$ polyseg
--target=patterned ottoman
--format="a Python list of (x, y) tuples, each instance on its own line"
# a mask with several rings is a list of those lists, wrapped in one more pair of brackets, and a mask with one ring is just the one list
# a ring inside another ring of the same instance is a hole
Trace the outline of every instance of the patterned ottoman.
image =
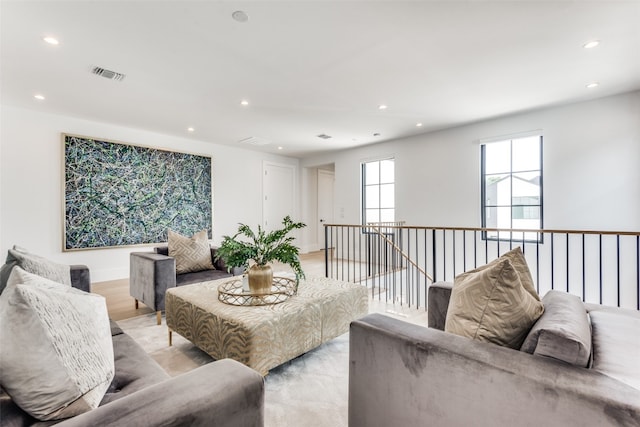
[(165, 308), (170, 342), (172, 332), (177, 332), (217, 360), (229, 358), (239, 361), (264, 375), (271, 369), (304, 353), (331, 339), (349, 331), (350, 322), (368, 313), (368, 290), (361, 285), (324, 278), (315, 277), (300, 282), (297, 295), (280, 304), (260, 306), (234, 306), (219, 302), (217, 292), (218, 286), (230, 279), (222, 279), (167, 289)]

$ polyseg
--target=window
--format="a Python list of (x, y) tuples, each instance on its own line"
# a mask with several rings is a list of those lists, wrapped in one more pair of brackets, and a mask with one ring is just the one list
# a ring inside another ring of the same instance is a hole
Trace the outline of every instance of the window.
[(363, 224), (383, 222), (393, 222), (395, 219), (395, 208), (394, 159), (385, 159), (383, 160), (362, 163), (362, 218)]
[[(537, 134), (530, 136), (508, 139), (504, 139), (481, 145), (481, 166), (482, 228), (515, 229), (542, 229), (542, 134)], [(486, 232), (483, 237), (491, 239), (520, 240), (524, 238), (521, 233), (514, 234), (507, 232)], [(537, 240), (541, 237), (536, 233), (524, 233), (525, 240)]]

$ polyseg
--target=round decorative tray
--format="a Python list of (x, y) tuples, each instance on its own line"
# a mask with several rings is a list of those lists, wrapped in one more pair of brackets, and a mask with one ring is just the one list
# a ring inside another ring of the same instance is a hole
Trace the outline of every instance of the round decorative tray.
[(221, 284), (218, 288), (218, 300), (227, 304), (239, 306), (254, 306), (278, 304), (285, 301), (295, 294), (297, 290), (296, 281), (292, 279), (281, 277), (274, 277), (270, 293), (258, 294), (243, 291), (243, 279), (239, 277)]

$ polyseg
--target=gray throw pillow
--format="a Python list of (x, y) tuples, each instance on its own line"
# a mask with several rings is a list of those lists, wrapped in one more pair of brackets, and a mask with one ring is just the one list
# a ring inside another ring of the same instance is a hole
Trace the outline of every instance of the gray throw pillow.
[(578, 297), (562, 291), (551, 290), (542, 299), (545, 309), (543, 314), (532, 328), (521, 347), (521, 351), (533, 354), (554, 358), (576, 366), (585, 367), (589, 364), (592, 344), (591, 339), (591, 330), (587, 313), (584, 304)]

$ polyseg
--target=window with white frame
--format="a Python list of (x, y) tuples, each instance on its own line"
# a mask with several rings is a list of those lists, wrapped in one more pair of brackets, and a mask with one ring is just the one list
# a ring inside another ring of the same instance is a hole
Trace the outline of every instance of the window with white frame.
[[(481, 207), (483, 228), (533, 230), (542, 229), (543, 225), (542, 146), (542, 133), (538, 133), (531, 135), (501, 139), (481, 144)], [(540, 240), (540, 234), (533, 232), (522, 233), (489, 231), (483, 234), (488, 239), (521, 240)]]
[(371, 223), (392, 222), (395, 220), (395, 177), (394, 158), (380, 160), (367, 162), (362, 163), (362, 218), (363, 224)]

